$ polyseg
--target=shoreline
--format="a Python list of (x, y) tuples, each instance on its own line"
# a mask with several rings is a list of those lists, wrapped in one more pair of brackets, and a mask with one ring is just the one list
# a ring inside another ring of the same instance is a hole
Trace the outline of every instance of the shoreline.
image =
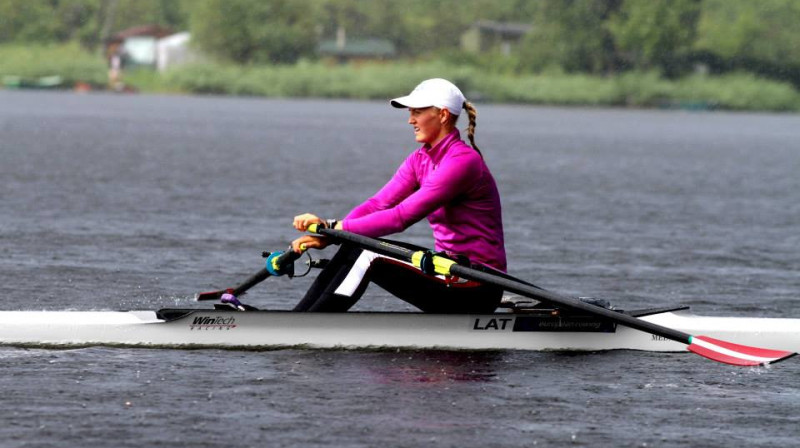
[[(343, 97), (313, 96), (273, 96), (208, 92), (195, 92), (160, 90), (142, 90), (118, 92), (110, 89), (98, 88), (52, 88), (42, 89), (30, 88), (12, 89), (0, 87), (0, 92), (39, 93), (55, 93), (81, 95), (103, 95), (125, 97), (147, 96), (176, 97), (192, 97), (202, 99), (233, 99), (256, 100), (293, 101), (369, 102), (379, 103), (388, 100), (384, 98), (365, 98)], [(533, 108), (571, 110), (597, 110), (669, 112), (743, 114), (791, 116), (800, 114), (800, 110), (746, 109), (742, 108), (732, 109), (719, 107), (691, 104), (671, 104), (667, 102), (662, 104), (647, 106), (638, 105), (573, 103), (568, 104), (524, 102), (506, 102), (482, 99), (473, 101), (475, 105), (484, 106), (529, 107)]]
[[(627, 72), (612, 76), (596, 76), (573, 73), (552, 72), (539, 74), (491, 72), (476, 66), (449, 64), (442, 61), (402, 61), (340, 65), (308, 60), (289, 65), (259, 65), (245, 66), (211, 62), (177, 67), (162, 73), (145, 68), (124, 70), (122, 80), (133, 91), (144, 93), (207, 94), (277, 98), (348, 99), (362, 100), (391, 98), (410, 90), (423, 79), (442, 77), (453, 81), (472, 101), (479, 103), (579, 107), (608, 107), (706, 111), (727, 110), (785, 112), (800, 113), (800, 91), (791, 84), (758, 77), (752, 73), (738, 72), (716, 75), (698, 73), (675, 79), (666, 79), (655, 71)], [(76, 45), (49, 47), (0, 46), (0, 89), (52, 89), (90, 91), (109, 90), (108, 69), (102, 57), (85, 52)]]

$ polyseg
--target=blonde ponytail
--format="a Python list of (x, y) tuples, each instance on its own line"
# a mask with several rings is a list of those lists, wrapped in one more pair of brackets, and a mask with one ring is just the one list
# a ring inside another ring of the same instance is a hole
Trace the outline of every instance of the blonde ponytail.
[(463, 104), (463, 109), (467, 111), (469, 121), (467, 131), (469, 140), (472, 147), (482, 156), (482, 154), (475, 142), (475, 132), (476, 124), (477, 112), (474, 106), (470, 102), (466, 101)]

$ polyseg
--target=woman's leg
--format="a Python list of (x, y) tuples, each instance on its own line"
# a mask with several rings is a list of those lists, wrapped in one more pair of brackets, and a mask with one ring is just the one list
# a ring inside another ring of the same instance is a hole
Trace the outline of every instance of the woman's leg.
[[(381, 256), (349, 244), (343, 244), (293, 311), (332, 312), (346, 312), (361, 298), (371, 280), (390, 293), (425, 312), (434, 313), (491, 313), (497, 308), (502, 298), (502, 289), (489, 285), (483, 285), (476, 282), (449, 281), (440, 276), (433, 276), (422, 273), (419, 269), (407, 263)], [(410, 248), (419, 249), (415, 246), (406, 245)]]
[(370, 261), (363, 250), (351, 245), (343, 244), (325, 268), (321, 272), (303, 298), (295, 307), (293, 311), (330, 312), (344, 312), (350, 309), (360, 298), (369, 283), (367, 276)]
[(391, 259), (381, 257), (373, 261), (370, 270), (370, 280), (392, 294), (425, 312), (445, 314), (462, 313), (470, 313), (481, 314), (494, 312), (499, 305), (504, 291), (497, 287), (470, 281), (449, 281), (439, 276), (433, 276), (422, 273), (419, 269), (408, 264)]

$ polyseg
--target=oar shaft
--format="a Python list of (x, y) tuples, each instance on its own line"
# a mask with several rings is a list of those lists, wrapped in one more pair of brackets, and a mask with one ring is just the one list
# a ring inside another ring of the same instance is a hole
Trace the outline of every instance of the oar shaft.
[(686, 344), (688, 350), (712, 360), (728, 364), (744, 366), (766, 365), (790, 358), (797, 353), (783, 350), (775, 350), (739, 345), (702, 336), (694, 337), (686, 333), (658, 325), (621, 313), (586, 303), (576, 299), (544, 290), (516, 279), (508, 275), (460, 265), (453, 260), (424, 251), (413, 251), (406, 248), (341, 230), (321, 229), (316, 224), (308, 229), (316, 233), (329, 236), (337, 240), (350, 242), (377, 253), (409, 262), (424, 271), (445, 275), (455, 275), (463, 278), (497, 286), (509, 291), (565, 308), (582, 311), (634, 329)]
[(548, 291), (534, 288), (516, 281), (500, 277), (478, 270), (458, 265), (450, 266), (450, 273), (459, 277), (501, 287), (506, 291), (511, 292), (567, 308), (577, 310), (607, 318), (625, 326), (686, 344), (691, 344), (691, 335), (686, 333), (651, 323), (631, 316)]
[(233, 290), (232, 294), (237, 297), (253, 287), (263, 281), (271, 275), (266, 268), (263, 268), (242, 283)]
[(263, 268), (236, 287), (226, 290), (201, 293), (196, 296), (197, 301), (219, 300), (226, 292), (230, 291), (233, 296), (238, 297), (242, 295), (247, 291), (271, 276), (288, 275), (293, 277), (293, 264), (301, 255), (293, 251), (290, 247), (287, 251), (274, 253), (274, 259), (271, 255), (266, 261), (271, 269)]
[[(459, 265), (453, 261), (442, 257), (434, 256), (434, 262), (438, 272), (455, 275), (463, 278), (497, 286), (511, 292), (549, 303), (603, 317), (623, 325), (685, 344), (691, 344), (691, 335), (652, 323), (621, 313), (590, 304), (565, 296), (531, 286), (515, 279), (506, 278), (476, 269)], [(341, 241), (348, 241), (377, 253), (395, 258), (418, 265), (421, 253), (393, 244), (345, 231), (321, 228), (314, 226), (308, 229), (312, 232), (332, 237)]]

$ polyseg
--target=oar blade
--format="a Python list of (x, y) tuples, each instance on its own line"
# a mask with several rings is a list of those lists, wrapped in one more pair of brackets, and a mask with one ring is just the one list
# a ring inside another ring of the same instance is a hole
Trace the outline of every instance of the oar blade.
[(226, 290), (217, 291), (198, 293), (195, 296), (195, 301), (204, 301), (219, 300)]
[(796, 352), (760, 348), (732, 343), (704, 336), (693, 336), (691, 340), (691, 344), (687, 347), (689, 351), (712, 360), (732, 365), (741, 366), (755, 366), (771, 364), (785, 360), (797, 354)]

